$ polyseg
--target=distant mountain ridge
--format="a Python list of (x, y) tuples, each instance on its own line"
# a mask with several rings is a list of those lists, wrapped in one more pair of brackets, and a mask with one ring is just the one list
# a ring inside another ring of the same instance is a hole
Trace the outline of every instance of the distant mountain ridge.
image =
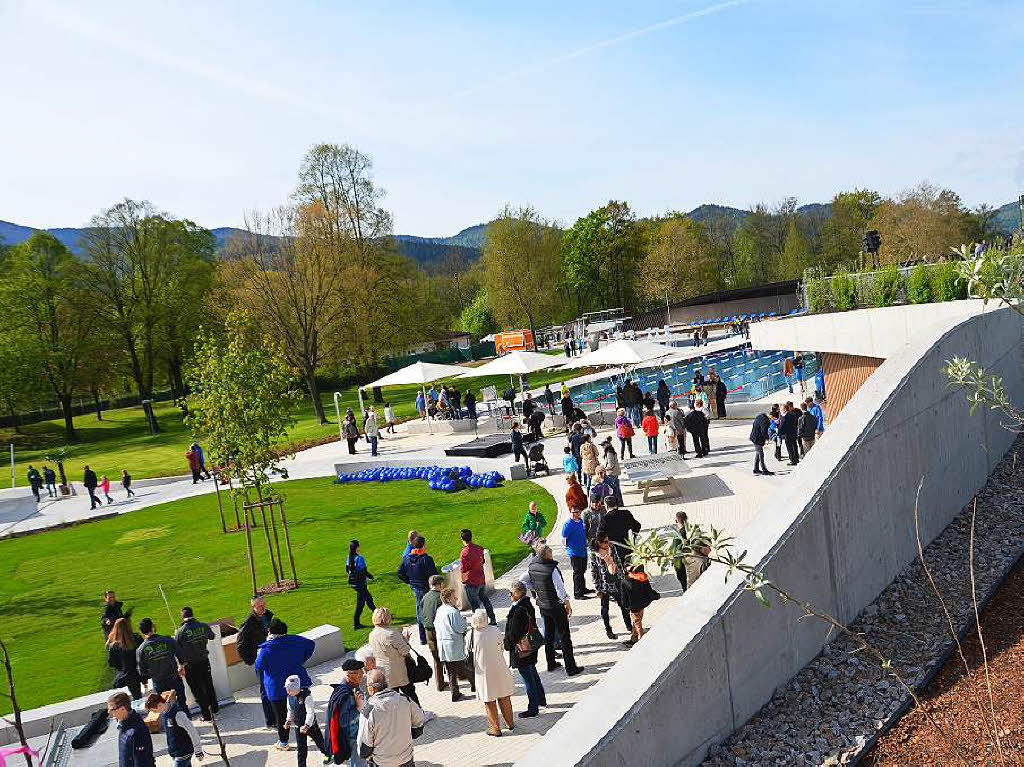
[[(447, 254), (460, 255), (468, 264), (477, 261), (481, 255), (486, 241), (486, 223), (480, 223), (466, 228), (449, 237), (427, 237), (399, 234), (393, 236), (399, 251), (428, 270), (439, 265)], [(750, 211), (729, 206), (706, 203), (695, 208), (685, 215), (705, 223), (724, 217), (731, 219), (738, 224), (749, 215)], [(1019, 202), (1013, 201), (994, 210), (993, 223), (1002, 234), (1012, 233), (1020, 224)], [(15, 245), (27, 239), (38, 229), (0, 220), (0, 245)], [(80, 253), (79, 239), (87, 228), (52, 228), (47, 230), (74, 252)], [(797, 212), (805, 215), (828, 217), (831, 213), (831, 205), (827, 203), (809, 203), (798, 207)], [(219, 227), (211, 230), (217, 238), (218, 249), (223, 248), (232, 236), (242, 234), (243, 230), (233, 227)]]

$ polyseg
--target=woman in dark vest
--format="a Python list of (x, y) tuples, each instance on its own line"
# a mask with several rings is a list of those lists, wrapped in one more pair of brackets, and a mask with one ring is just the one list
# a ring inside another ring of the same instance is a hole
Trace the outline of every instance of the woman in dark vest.
[(174, 767), (190, 767), (193, 755), (200, 758), (204, 755), (199, 734), (177, 699), (176, 691), (168, 690), (161, 694), (151, 693), (146, 699), (146, 709), (160, 713), (162, 728), (166, 736), (169, 754), (174, 761)]

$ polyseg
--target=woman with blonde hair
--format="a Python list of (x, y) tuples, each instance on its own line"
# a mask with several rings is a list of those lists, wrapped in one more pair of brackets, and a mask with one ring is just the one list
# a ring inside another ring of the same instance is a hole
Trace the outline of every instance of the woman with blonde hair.
[(115, 669), (114, 682), (114, 688), (127, 687), (133, 698), (137, 700), (142, 697), (142, 686), (143, 680), (138, 672), (136, 651), (143, 641), (142, 637), (132, 631), (129, 617), (120, 617), (114, 623), (107, 640), (108, 658), (108, 666)]
[(419, 704), (414, 685), (409, 678), (405, 659), (411, 654), (411, 647), (408, 640), (411, 631), (408, 626), (401, 630), (392, 627), (392, 614), (388, 607), (377, 607), (372, 614), (373, 627), (368, 638), (368, 645), (374, 651), (377, 667), (383, 669), (390, 688), (399, 690)]
[(467, 649), (472, 655), (475, 674), (476, 692), (478, 699), (483, 702), (489, 725), (488, 735), (500, 737), (501, 731), (498, 713), (499, 708), (509, 731), (514, 729), (511, 696), (514, 691), (514, 682), (504, 654), (504, 632), (490, 624), (485, 609), (476, 609), (470, 621), (472, 630), (467, 640)]

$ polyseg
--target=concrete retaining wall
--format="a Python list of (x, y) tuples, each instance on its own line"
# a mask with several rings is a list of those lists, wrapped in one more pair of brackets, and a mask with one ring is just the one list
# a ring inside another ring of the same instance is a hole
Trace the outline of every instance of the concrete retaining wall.
[[(848, 623), (917, 555), (912, 517), (918, 483), (923, 479), (919, 506), (922, 543), (929, 543), (965, 505), (1003, 455), (1014, 437), (994, 414), (980, 410), (970, 417), (963, 394), (948, 387), (941, 368), (954, 355), (968, 355), (1002, 375), (1015, 402), (1024, 397), (1024, 368), (1022, 320), (1008, 308), (959, 320), (949, 317), (917, 333), (868, 380), (780, 493), (767, 493), (758, 516), (737, 536), (736, 551), (748, 550), (747, 562), (761, 565), (768, 578)], [(698, 763), (711, 747), (739, 727), (824, 646), (827, 631), (817, 621), (796, 621), (796, 609), (777, 604), (768, 610), (739, 588), (739, 578), (726, 582), (714, 571), (699, 580), (674, 610), (653, 628), (637, 648), (617, 664), (518, 764), (543, 767), (553, 764), (604, 765), (686, 765)]]

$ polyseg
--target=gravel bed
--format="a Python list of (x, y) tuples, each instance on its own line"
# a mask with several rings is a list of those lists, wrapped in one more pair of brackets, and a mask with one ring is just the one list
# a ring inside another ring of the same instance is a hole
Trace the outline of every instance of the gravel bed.
[[(853, 653), (857, 645), (841, 635), (777, 692), (758, 713), (709, 754), (704, 764), (713, 767), (753, 765), (799, 765), (846, 764), (861, 756), (883, 730), (896, 721), (911, 700), (900, 684), (869, 657)], [(919, 561), (908, 566), (849, 626), (889, 658), (905, 680), (915, 690), (926, 684), (954, 648), (942, 608)], [(975, 570), (979, 599), (989, 596), (1020, 557), (1024, 543), (1024, 467), (1016, 467), (1018, 450), (1024, 457), (1024, 436), (1019, 438), (976, 495)], [(925, 549), (925, 558), (959, 632), (974, 623), (967, 564), (972, 503)]]

